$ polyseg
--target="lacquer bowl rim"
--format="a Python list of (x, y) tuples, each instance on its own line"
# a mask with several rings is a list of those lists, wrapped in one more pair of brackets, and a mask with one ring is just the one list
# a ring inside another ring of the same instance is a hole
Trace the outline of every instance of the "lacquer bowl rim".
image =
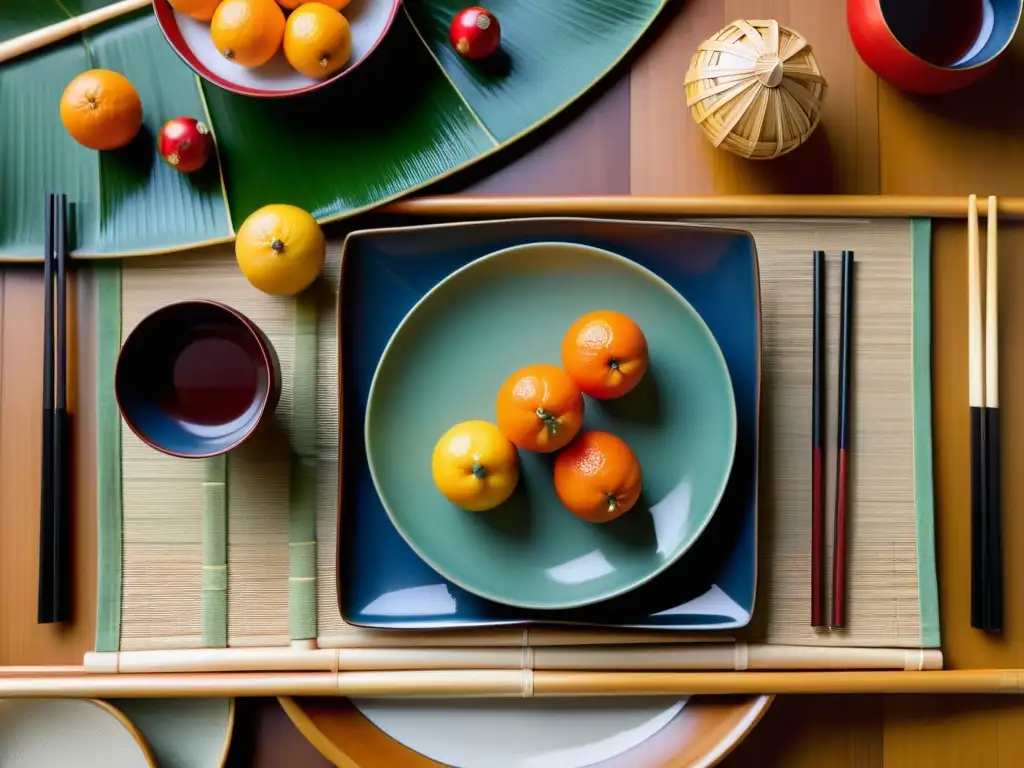
[[(118, 352), (113, 384), (115, 397), (122, 420), (142, 442), (153, 449), (177, 458), (190, 459), (205, 459), (224, 454), (236, 448), (251, 436), (279, 395), (280, 385), (275, 376), (277, 364), (267, 346), (269, 342), (257, 324), (238, 310), (222, 302), (210, 299), (197, 298), (170, 302), (154, 310), (141, 319), (125, 337)], [(155, 322), (158, 315), (175, 310), (186, 310), (190, 307), (211, 307), (234, 317), (253, 337), (260, 352), (262, 364), (268, 373), (268, 385), (257, 411), (253, 416), (249, 427), (227, 446), (213, 451), (193, 452), (180, 451), (158, 443), (139, 428), (127, 415), (123, 393), (119, 384), (122, 365), (127, 365), (125, 351), (134, 336), (152, 332), (151, 328), (145, 327), (147, 323)]]

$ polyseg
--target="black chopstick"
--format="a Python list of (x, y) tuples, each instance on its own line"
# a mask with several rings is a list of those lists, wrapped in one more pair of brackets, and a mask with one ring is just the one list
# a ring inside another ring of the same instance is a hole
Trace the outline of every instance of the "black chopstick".
[(968, 330), (970, 431), (971, 521), (971, 626), (985, 630), (988, 621), (989, 567), (988, 560), (989, 554), (988, 537), (986, 443), (983, 330), (977, 197), (971, 194), (968, 203)]
[(845, 627), (846, 562), (848, 505), (849, 486), (852, 398), (851, 386), (852, 370), (852, 315), (853, 269), (854, 255), (852, 251), (843, 250), (842, 258), (839, 357), (839, 378), (837, 464), (833, 552), (832, 613), (831, 628), (837, 629)]
[(1001, 454), (999, 420), (998, 331), (998, 264), (997, 199), (991, 195), (988, 199), (986, 253), (986, 286), (984, 344), (985, 399), (984, 404), (984, 448), (985, 490), (987, 590), (984, 599), (983, 630), (992, 633), (1001, 633), (1003, 628), (1003, 610), (1001, 524)]
[[(70, 532), (68, 480), (67, 353), (66, 283), (67, 279), (67, 196), (48, 194), (46, 199), (44, 249), (44, 307), (43, 418), (39, 560), (37, 623), (53, 623), (70, 619)], [(54, 278), (56, 282), (56, 313), (54, 309)], [(56, 351), (54, 327), (56, 321)]]
[(55, 524), (54, 529), (55, 552), (54, 569), (54, 620), (60, 622), (69, 620), (71, 607), (70, 580), (71, 553), (70, 548), (70, 501), (69, 472), (70, 440), (67, 406), (67, 274), (68, 248), (67, 201), (65, 193), (57, 197), (55, 234), (57, 257), (57, 342), (54, 435)]
[(813, 265), (812, 396), (812, 522), (811, 624), (814, 628), (825, 626), (826, 603), (824, 586), (825, 574), (824, 564), (825, 494), (824, 466), (823, 461), (824, 443), (825, 371), (825, 317), (826, 311), (824, 274), (825, 270), (825, 252), (817, 249), (813, 254)]
[(44, 328), (43, 351), (43, 386), (41, 491), (39, 543), (37, 623), (50, 623), (54, 621), (53, 601), (54, 589), (54, 517), (55, 503), (53, 427), (54, 387), (54, 296), (53, 285), (55, 246), (55, 195), (47, 193), (45, 210), (44, 255)]

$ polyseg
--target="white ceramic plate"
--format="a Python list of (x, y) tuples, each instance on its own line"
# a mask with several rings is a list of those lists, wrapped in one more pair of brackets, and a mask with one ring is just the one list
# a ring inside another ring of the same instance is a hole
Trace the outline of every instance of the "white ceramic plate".
[(67, 768), (71, 766), (114, 768), (154, 768), (156, 763), (144, 738), (116, 708), (99, 701), (67, 699), (0, 699), (0, 765), (4, 768)]
[(619, 755), (649, 739), (671, 721), (687, 703), (685, 698), (644, 697), (607, 699), (463, 700), (414, 700), (356, 699), (352, 702), (371, 722), (395, 740), (433, 760), (457, 768), (584, 768)]
[(385, 36), (399, 8), (400, 0), (353, 0), (341, 11), (352, 27), (353, 49), (348, 64), (340, 71), (323, 80), (315, 80), (295, 71), (287, 62), (281, 50), (269, 62), (257, 68), (247, 68), (225, 59), (214, 46), (210, 34), (210, 25), (173, 10), (165, 0), (156, 0), (155, 7), (157, 18), (169, 43), (190, 67), (204, 78), (233, 92), (254, 96), (276, 96), (293, 95), (315, 89), (336, 80), (365, 60)]

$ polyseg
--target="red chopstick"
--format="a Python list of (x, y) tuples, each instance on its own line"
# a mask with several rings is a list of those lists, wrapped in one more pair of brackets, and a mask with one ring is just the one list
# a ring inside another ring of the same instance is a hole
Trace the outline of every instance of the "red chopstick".
[(843, 251), (842, 262), (839, 356), (839, 419), (834, 538), (833, 549), (832, 609), (831, 628), (836, 629), (845, 627), (845, 614), (847, 529), (850, 456), (850, 426), (852, 406), (851, 377), (852, 340), (851, 336), (852, 314), (853, 251)]
[(813, 254), (813, 343), (812, 394), (812, 549), (811, 598), (811, 626), (816, 627), (826, 627), (826, 607), (824, 583), (825, 499), (825, 484), (823, 459), (824, 445), (824, 418), (826, 373), (825, 368), (825, 323), (826, 307), (825, 284), (825, 252), (817, 249)]

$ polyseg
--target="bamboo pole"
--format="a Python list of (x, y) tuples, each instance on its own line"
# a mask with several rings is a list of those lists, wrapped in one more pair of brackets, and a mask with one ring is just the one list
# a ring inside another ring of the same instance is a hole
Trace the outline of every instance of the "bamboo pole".
[[(413, 197), (392, 203), (379, 209), (384, 213), (411, 216), (449, 218), (544, 216), (659, 216), (738, 217), (926, 218), (965, 219), (967, 214), (966, 198), (962, 196), (817, 195), (626, 196), (489, 196), (453, 195)], [(997, 202), (1000, 217), (1011, 219), (1024, 218), (1024, 198), (1000, 197)], [(987, 215), (988, 201), (978, 199), (981, 215)]]
[(0, 677), (0, 698), (169, 698), (299, 696), (474, 698), (520, 698), (672, 695), (799, 694), (1021, 694), (1024, 669), (989, 669), (977, 670), (902, 672), (893, 671), (835, 672), (613, 672), (478, 670), (345, 672), (166, 674), (144, 675), (84, 675), (72, 677)]
[[(82, 32), (89, 28), (150, 5), (152, 0), (121, 0), (112, 4), (16, 37), (0, 44), (0, 63), (13, 59)], [(29, 2), (38, 2), (38, 0), (29, 0)]]
[(537, 697), (568, 696), (619, 696), (681, 694), (701, 695), (766, 694), (1021, 694), (1024, 671), (1019, 669), (907, 672), (878, 671), (864, 672), (728, 672), (720, 673), (608, 672), (604, 673), (536, 672), (533, 676), (533, 695)]
[(229, 648), (92, 653), (85, 655), (84, 670), (91, 674), (153, 674), (178, 673), (364, 671), (491, 669), (534, 670), (835, 670), (863, 669), (926, 670), (942, 668), (942, 651), (921, 649), (818, 647), (732, 643), (709, 644), (593, 647), (556, 646), (513, 648), (391, 648), (310, 649), (293, 647)]
[(570, 646), (652, 644), (673, 644), (719, 642), (733, 642), (734, 636), (709, 632), (687, 633), (670, 630), (614, 630), (595, 628), (575, 628), (561, 629), (546, 627), (513, 627), (472, 630), (380, 630), (350, 627), (335, 635), (317, 637), (316, 644), (319, 648), (329, 648), (476, 647)]

